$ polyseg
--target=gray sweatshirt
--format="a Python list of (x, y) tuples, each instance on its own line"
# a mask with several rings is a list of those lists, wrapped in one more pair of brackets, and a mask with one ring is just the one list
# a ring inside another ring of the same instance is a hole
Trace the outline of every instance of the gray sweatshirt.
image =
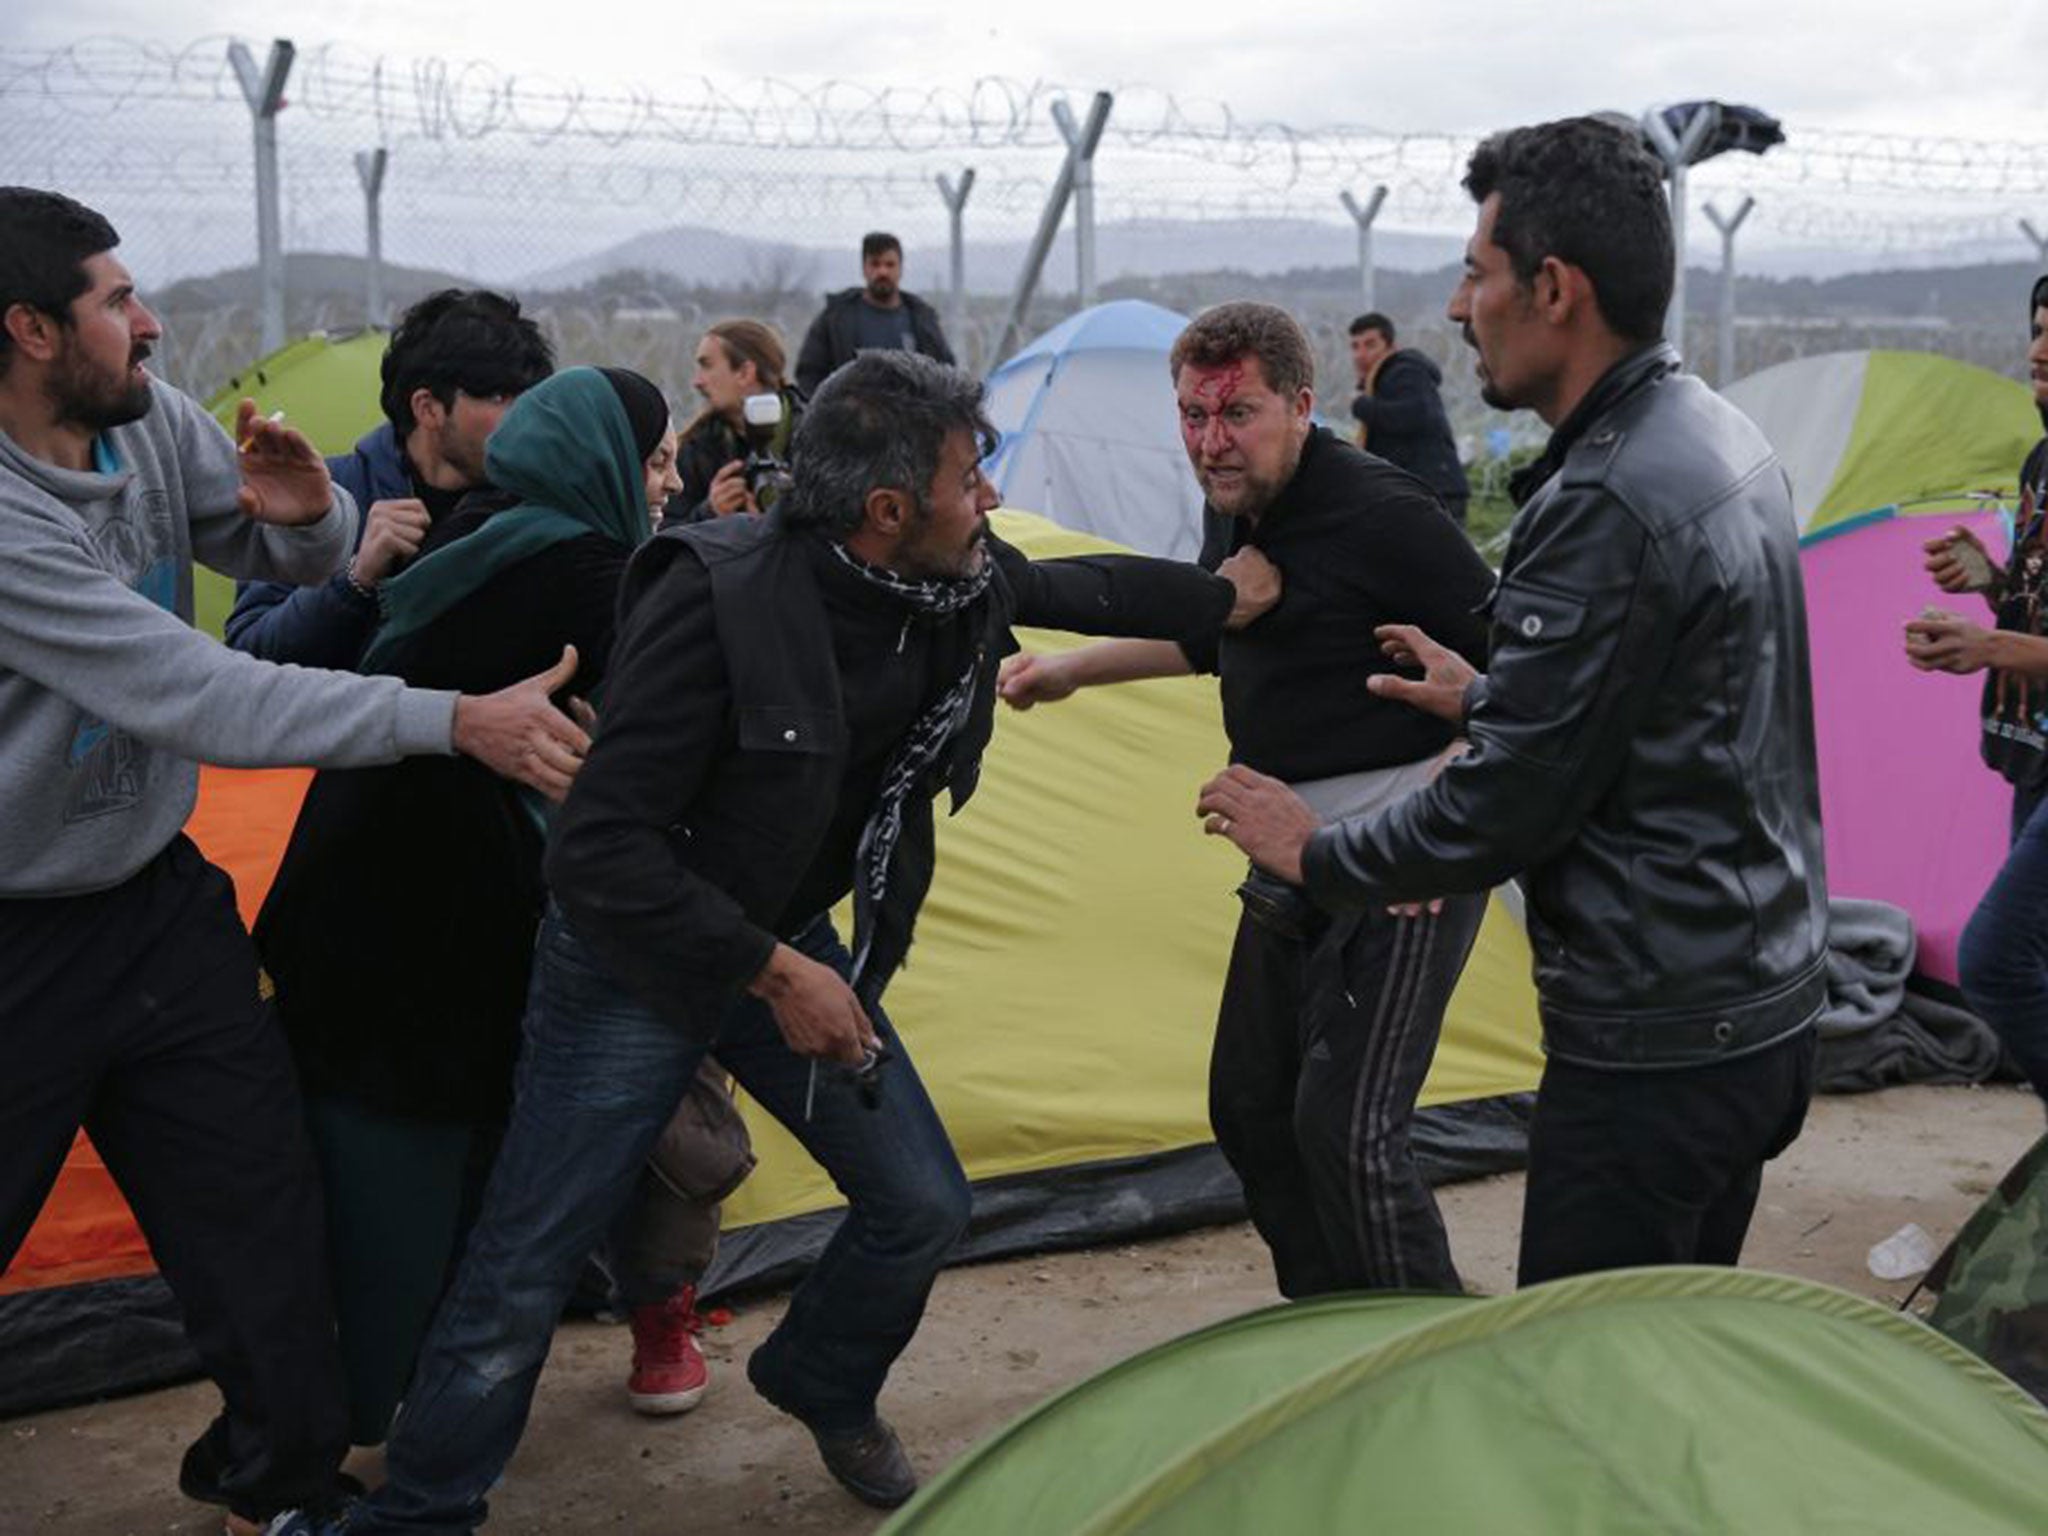
[(118, 885), (161, 851), (181, 829), (195, 804), (199, 760), (234, 766), (362, 766), (451, 749), (454, 694), (407, 689), (396, 680), (270, 664), (228, 649), (191, 627), (194, 557), (230, 577), (312, 583), (336, 570), (351, 547), (357, 510), (338, 487), (326, 517), (308, 527), (280, 528), (253, 522), (235, 508), (240, 476), (236, 446), (192, 399), (159, 382), (148, 415), (101, 437), (95, 472), (74, 472), (37, 460), (0, 434), (0, 897), (69, 895)]

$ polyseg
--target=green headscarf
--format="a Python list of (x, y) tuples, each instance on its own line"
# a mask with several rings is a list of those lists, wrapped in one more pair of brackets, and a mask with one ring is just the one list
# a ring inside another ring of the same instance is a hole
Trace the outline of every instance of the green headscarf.
[(644, 457), (638, 453), (627, 411), (612, 383), (596, 368), (578, 367), (559, 372), (520, 395), (487, 440), (486, 469), (492, 486), (521, 495), (522, 502), (490, 517), (474, 532), (436, 550), (378, 587), (382, 621), (361, 665), (366, 673), (378, 670), (400, 643), (485, 584), (498, 572), (549, 546), (597, 531), (632, 549), (652, 532), (644, 479)]

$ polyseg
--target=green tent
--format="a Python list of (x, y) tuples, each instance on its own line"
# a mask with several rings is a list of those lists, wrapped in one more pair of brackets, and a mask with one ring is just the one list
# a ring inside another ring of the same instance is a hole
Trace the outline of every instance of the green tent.
[(1881, 350), (1824, 354), (1786, 362), (1739, 380), (1724, 394), (1758, 424), (1788, 470), (1803, 533), (1811, 533), (1879, 508), (1960, 498), (1985, 489), (2012, 498), (2019, 466), (2042, 429), (2028, 390), (2017, 382), (1969, 364), (1933, 354)]
[[(388, 337), (381, 331), (365, 330), (349, 333), (314, 333), (291, 343), (232, 378), (205, 403), (208, 410), (230, 431), (240, 399), (253, 397), (264, 415), (282, 409), (288, 422), (302, 430), (324, 455), (345, 454), (378, 419), (379, 369)], [(233, 583), (204, 567), (195, 569), (195, 625), (218, 638), (233, 601)]]
[(1589, 1275), (1495, 1298), (1359, 1294), (1271, 1308), (1178, 1339), (1112, 1367), (1030, 1412), (957, 1460), (884, 1528), (885, 1536), (976, 1536), (1369, 1532), (1513, 1533), (1517, 1536), (1728, 1533), (2029, 1533), (2048, 1531), (2048, 1414), (2004, 1378), (1922, 1323), (1845, 1293), (1793, 1278), (1734, 1270), (1670, 1268)]

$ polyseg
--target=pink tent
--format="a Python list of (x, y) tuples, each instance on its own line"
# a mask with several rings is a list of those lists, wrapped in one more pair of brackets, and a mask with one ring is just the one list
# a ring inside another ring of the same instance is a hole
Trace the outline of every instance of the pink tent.
[(1812, 535), (1801, 550), (1808, 600), (1829, 887), (1833, 895), (1881, 900), (1909, 911), (1919, 936), (1918, 970), (1944, 983), (1956, 980), (1956, 944), (1974, 906), (2002, 861), (2007, 843), (2011, 791), (1977, 757), (1980, 678), (1916, 672), (1904, 659), (1902, 625), (1930, 604), (1989, 622), (1981, 598), (1942, 594), (1922, 570), (1922, 541), (1957, 523), (1972, 527), (1996, 555), (2008, 542), (2001, 517), (1985, 513), (1908, 517), (1884, 510)]

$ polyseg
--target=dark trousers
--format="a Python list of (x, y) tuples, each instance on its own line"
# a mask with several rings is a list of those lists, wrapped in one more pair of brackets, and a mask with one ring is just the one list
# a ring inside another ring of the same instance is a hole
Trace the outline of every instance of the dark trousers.
[(1810, 1029), (1757, 1053), (1705, 1066), (1649, 1071), (1610, 1071), (1551, 1058), (1544, 1069), (1531, 1128), (1518, 1282), (1527, 1285), (1575, 1274), (1642, 1265), (1737, 1263), (1760, 1190), (1763, 1165), (1797, 1138), (1813, 1089), (1817, 1033)]
[(1409, 1139), (1414, 1106), (1435, 1052), (1446, 1005), (1476, 937), (1487, 897), (1449, 898), (1440, 913), (1398, 919), (1382, 910), (1330, 920), (1302, 902), (1292, 921), (1248, 913), (1240, 920), (1221, 1004), (1210, 1072), (1210, 1117), (1220, 1146), (1243, 1183), (1252, 1220), (1271, 1251), (1280, 1291), (1291, 1298), (1362, 1288), (1460, 1290), (1437, 1203), (1414, 1162)]
[(2048, 923), (2043, 922), (2044, 903), (2048, 903), (2048, 795), (2039, 789), (2015, 791), (2009, 855), (1971, 916), (1958, 946), (1959, 981), (1968, 1004), (1989, 1024), (2043, 1100), (2048, 1100)]
[[(352, 1516), (351, 1532), (467, 1533), (485, 1516), (484, 1500), (518, 1445), (558, 1317), (583, 1262), (635, 1191), (643, 1164), (708, 1048), (648, 1011), (596, 961), (556, 911), (541, 926), (511, 1122), (453, 1284), (436, 1316), (388, 1446), (389, 1481)], [(891, 1050), (875, 1105), (865, 1104), (848, 1074), (825, 1062), (816, 1069), (789, 1049), (764, 1003), (741, 997), (724, 1017), (715, 1045), (719, 1061), (823, 1166), (848, 1200), (848, 1213), (749, 1367), (774, 1382), (776, 1401), (830, 1434), (866, 1426), (888, 1371), (917, 1328), (938, 1269), (967, 1224), (971, 1195), (946, 1133), (901, 1041), (880, 1009), (872, 1022)], [(805, 954), (846, 974), (851, 957), (822, 918), (789, 941)]]
[(0, 1149), (0, 1270), (12, 1260), (57, 1176), (77, 1128), (85, 1127), (131, 1207), (183, 1312), (189, 1340), (224, 1398), (224, 1412), (207, 1435), (206, 1460), (235, 1513), (254, 1518), (327, 1498), (344, 1444), (342, 1396), (323, 1253), (322, 1206), (290, 1056), (259, 993), (254, 950), (236, 912), (231, 881), (182, 836), (124, 884), (89, 896), (0, 900)]

